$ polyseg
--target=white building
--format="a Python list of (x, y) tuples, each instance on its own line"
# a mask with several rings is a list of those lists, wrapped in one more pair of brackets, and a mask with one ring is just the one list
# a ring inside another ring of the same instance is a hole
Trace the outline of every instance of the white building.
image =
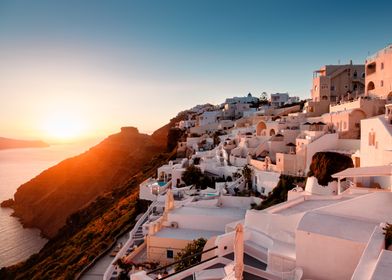
[(220, 118), (221, 118), (221, 112), (219, 111), (205, 111), (207, 112), (203, 112), (198, 118), (198, 126), (204, 126), (206, 125), (218, 123)]
[(248, 93), (248, 95), (244, 97), (239, 97), (227, 98), (225, 102), (227, 104), (243, 103), (241, 104), (249, 103), (257, 103), (259, 102), (259, 98), (255, 97), (253, 97), (251, 93)]
[(361, 138), (360, 161), (360, 166), (376, 166), (381, 165), (388, 164), (392, 163), (392, 125), (391, 121), (392, 117), (392, 104), (386, 104), (386, 111), (385, 115), (381, 115), (371, 118), (361, 120)]
[(289, 101), (289, 94), (287, 93), (274, 93), (276, 94), (271, 94), (271, 106), (276, 108), (277, 107), (283, 106), (285, 104)]

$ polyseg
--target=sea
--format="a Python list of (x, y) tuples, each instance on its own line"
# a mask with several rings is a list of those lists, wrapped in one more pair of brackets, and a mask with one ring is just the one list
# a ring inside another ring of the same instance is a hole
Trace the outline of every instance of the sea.
[[(29, 148), (0, 150), (0, 201), (12, 198), (18, 187), (38, 175), (43, 171), (65, 159), (79, 154), (87, 150), (99, 142), (99, 139), (75, 144), (59, 144), (44, 148)], [(41, 237), (39, 229), (24, 228), (16, 217), (11, 216), (13, 210), (6, 208), (0, 208), (0, 268), (6, 266), (15, 264), (26, 259), (31, 255), (38, 252), (48, 240)]]

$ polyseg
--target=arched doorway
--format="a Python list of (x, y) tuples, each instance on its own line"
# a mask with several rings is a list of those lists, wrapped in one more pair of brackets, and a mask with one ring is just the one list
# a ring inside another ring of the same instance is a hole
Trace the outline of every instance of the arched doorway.
[(375, 89), (375, 84), (373, 82), (369, 82), (367, 86), (367, 92), (371, 91)]
[(263, 131), (266, 129), (266, 125), (265, 122), (261, 121), (257, 124), (256, 131), (256, 135), (259, 136), (263, 135)]
[(269, 136), (274, 136), (276, 134), (274, 129), (271, 129), (269, 134), (271, 135)]

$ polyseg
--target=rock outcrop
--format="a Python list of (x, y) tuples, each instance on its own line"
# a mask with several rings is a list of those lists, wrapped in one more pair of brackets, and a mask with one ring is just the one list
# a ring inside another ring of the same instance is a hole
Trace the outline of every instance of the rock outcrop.
[(348, 168), (354, 167), (352, 159), (348, 156), (340, 153), (332, 152), (318, 152), (313, 155), (311, 164), (309, 169), (308, 176), (309, 177), (313, 176), (317, 178), (318, 184), (323, 186), (327, 186), (329, 182), (333, 181), (332, 175)]
[(39, 228), (46, 237), (53, 237), (64, 224), (68, 216), (89, 204), (102, 194), (109, 192), (125, 183), (134, 175), (142, 170), (142, 166), (150, 161), (156, 155), (166, 150), (166, 141), (169, 124), (152, 135), (140, 134), (136, 128), (128, 127), (122, 128), (120, 133), (109, 136), (99, 144), (82, 154), (65, 160), (43, 172), (28, 182), (20, 186), (14, 196), (14, 215), (20, 218), (24, 225)]

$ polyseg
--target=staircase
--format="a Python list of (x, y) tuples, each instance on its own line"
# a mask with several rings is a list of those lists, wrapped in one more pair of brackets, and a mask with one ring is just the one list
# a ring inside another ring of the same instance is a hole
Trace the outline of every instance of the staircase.
[(147, 222), (148, 218), (148, 216), (146, 217), (142, 217), (143, 219), (137, 228), (134, 232), (132, 236), (133, 242), (134, 240), (134, 245), (136, 245), (138, 246), (144, 242), (144, 237), (145, 237), (143, 233), (143, 225)]

